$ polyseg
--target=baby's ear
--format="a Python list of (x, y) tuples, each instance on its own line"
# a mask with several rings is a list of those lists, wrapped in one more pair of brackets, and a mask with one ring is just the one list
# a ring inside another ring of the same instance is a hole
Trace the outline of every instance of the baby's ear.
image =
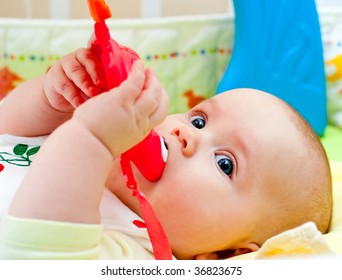
[(236, 249), (229, 249), (221, 251), (216, 252), (199, 254), (200, 255), (195, 256), (196, 261), (197, 260), (214, 260), (225, 259), (244, 254), (256, 251), (260, 248), (256, 243), (251, 242), (243, 245)]

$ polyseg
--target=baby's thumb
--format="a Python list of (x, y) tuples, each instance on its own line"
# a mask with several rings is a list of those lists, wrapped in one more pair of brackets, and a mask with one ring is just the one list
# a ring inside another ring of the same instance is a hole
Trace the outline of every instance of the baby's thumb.
[(120, 85), (117, 90), (122, 91), (124, 92), (127, 97), (127, 98), (132, 99), (130, 98), (136, 99), (142, 91), (144, 87), (146, 77), (143, 62), (139, 59), (134, 62), (130, 72), (128, 75), (127, 79), (123, 81)]

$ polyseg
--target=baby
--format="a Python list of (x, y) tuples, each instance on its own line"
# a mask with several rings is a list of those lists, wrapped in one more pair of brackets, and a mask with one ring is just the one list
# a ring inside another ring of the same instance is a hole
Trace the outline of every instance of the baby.
[[(65, 56), (50, 69), (46, 75), (24, 83), (11, 92), (0, 107), (0, 140), (15, 144), (26, 143), (31, 148), (33, 139), (44, 142), (23, 179), (15, 183), (20, 185), (2, 222), (0, 230), (0, 259), (153, 259), (151, 247), (145, 228), (138, 228), (131, 221), (142, 219), (139, 204), (125, 184), (120, 165), (120, 155), (142, 140), (153, 128), (162, 136), (168, 148), (168, 156), (164, 172), (157, 182), (147, 181), (135, 167), (134, 172), (139, 188), (147, 197), (167, 235), (174, 257), (178, 259), (222, 259), (258, 250), (267, 239), (281, 232), (312, 220), (323, 234), (327, 232), (331, 218), (332, 202), (330, 169), (326, 155), (318, 138), (304, 119), (283, 101), (274, 96), (261, 91), (249, 89), (237, 89), (217, 95), (201, 103), (186, 113), (167, 116), (168, 97), (153, 71), (144, 67), (141, 61), (136, 61), (127, 79), (117, 88), (104, 92), (103, 72), (96, 56), (90, 49), (80, 49)], [(6, 162), (1, 162), (4, 167), (3, 173), (12, 166)], [(38, 136), (49, 135), (45, 139)]]

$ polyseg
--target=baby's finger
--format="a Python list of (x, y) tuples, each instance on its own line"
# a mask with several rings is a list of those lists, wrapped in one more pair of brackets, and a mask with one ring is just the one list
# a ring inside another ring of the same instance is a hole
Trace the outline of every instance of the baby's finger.
[(57, 64), (49, 71), (48, 75), (54, 75), (53, 81), (55, 81), (51, 85), (51, 90), (52, 90), (63, 97), (75, 108), (77, 108), (82, 102), (81, 94), (79, 89), (67, 76), (63, 70), (61, 64)]
[[(77, 56), (82, 56), (82, 51), (79, 50), (66, 56), (61, 59), (61, 65), (65, 74), (79, 89), (81, 91), (86, 95), (90, 97), (98, 94), (99, 90), (98, 89), (87, 72), (85, 67), (82, 64), (77, 58)], [(84, 59), (83, 62), (84, 64)]]
[(81, 50), (76, 52), (76, 58), (78, 62), (84, 67), (87, 73), (91, 79), (94, 85), (96, 86), (100, 89), (105, 90), (106, 84), (105, 78), (105, 74), (101, 62), (100, 58), (96, 55), (96, 53), (89, 49), (79, 49)]
[(94, 45), (96, 38), (94, 33), (92, 33), (92, 34), (88, 41), (87, 46), (90, 50)]
[(161, 89), (161, 98), (159, 104), (159, 105), (156, 109), (150, 116), (150, 123), (151, 127), (154, 127), (160, 124), (166, 117), (168, 113), (168, 104), (169, 98), (165, 90), (163, 89)]
[(146, 80), (144, 86), (144, 88), (136, 102), (136, 109), (139, 115), (146, 116), (150, 116), (154, 112), (155, 112), (160, 103), (162, 94), (163, 88), (160, 83), (153, 71), (150, 69), (146, 69)]

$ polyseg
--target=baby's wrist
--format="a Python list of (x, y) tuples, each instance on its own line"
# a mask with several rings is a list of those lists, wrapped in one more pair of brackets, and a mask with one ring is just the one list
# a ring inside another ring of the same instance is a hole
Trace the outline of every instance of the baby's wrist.
[(101, 146), (106, 149), (107, 153), (110, 154), (111, 158), (119, 156), (122, 152), (116, 149), (115, 149), (113, 141), (109, 141), (111, 140), (106, 137), (107, 133), (104, 128), (101, 127), (96, 121), (92, 122), (89, 122), (89, 119), (81, 118), (83, 117), (78, 114), (77, 113), (77, 109), (71, 120), (71, 121), (76, 124), (74, 125), (80, 127), (88, 133), (89, 137), (90, 137), (94, 138), (96, 145)]

